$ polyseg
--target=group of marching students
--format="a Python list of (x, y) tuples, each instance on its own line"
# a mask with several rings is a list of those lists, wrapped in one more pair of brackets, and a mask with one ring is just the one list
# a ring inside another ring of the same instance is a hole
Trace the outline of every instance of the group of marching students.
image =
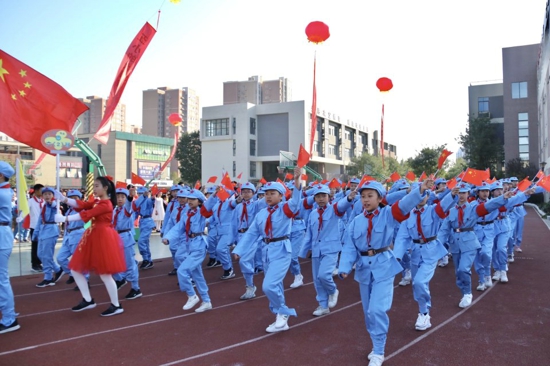
[[(223, 267), (222, 281), (235, 277), (232, 257), (237, 261), (246, 285), (241, 301), (256, 297), (255, 274), (263, 273), (262, 291), (269, 300), (269, 308), (276, 320), (265, 329), (270, 333), (289, 330), (288, 319), (298, 313), (285, 302), (283, 280), (289, 270), (294, 277), (291, 288), (302, 287), (304, 278), (298, 258), (311, 258), (313, 279), (318, 307), (312, 311), (312, 316), (324, 316), (337, 306), (339, 293), (334, 277), (347, 278), (353, 270), (359, 286), (367, 329), (372, 339), (373, 349), (368, 356), (371, 366), (382, 365), (389, 324), (388, 312), (392, 304), (395, 275), (403, 274), (399, 285), (412, 284), (413, 296), (419, 307), (415, 328), (420, 331), (430, 328), (431, 299), (429, 285), (437, 267), (445, 267), (451, 257), (454, 263), (456, 283), (462, 294), (458, 307), (465, 308), (472, 304), (472, 265), (478, 276), (478, 292), (493, 286), (493, 281), (508, 283), (508, 264), (514, 260), (514, 251), (521, 251), (524, 210), (523, 204), (529, 196), (540, 191), (542, 187), (533, 187), (522, 192), (516, 188), (518, 179), (514, 177), (476, 186), (460, 181), (450, 190), (442, 177), (410, 183), (403, 179), (394, 182), (390, 189), (369, 177), (350, 179), (347, 189), (335, 190), (324, 184), (311, 183), (305, 187), (301, 186), (301, 168), (294, 169), (295, 180), (254, 185), (247, 182), (231, 190), (224, 186), (214, 186), (200, 190), (178, 185), (172, 186), (161, 233), (162, 242), (170, 247), (174, 268), (168, 275), (177, 276), (179, 288), (189, 296), (182, 310), (205, 312), (213, 308), (202, 265), (209, 254), (206, 268)], [(48, 186), (41, 191), (45, 202), (35, 231), (42, 253), (44, 279), (37, 287), (53, 286), (65, 273), (77, 284), (83, 299), (72, 310), (76, 312), (94, 308), (96, 304), (90, 293), (87, 278), (91, 272), (97, 273), (105, 284), (111, 303), (101, 316), (111, 316), (124, 312), (118, 298), (118, 289), (129, 282), (132, 288), (125, 298), (131, 300), (142, 296), (139, 284), (139, 269), (146, 270), (154, 267), (148, 243), (155, 225), (151, 217), (154, 201), (146, 187), (116, 188), (110, 177), (98, 177), (94, 183), (94, 200), (84, 200), (80, 191), (69, 191), (66, 196)], [(5, 240), (11, 197), (8, 181), (14, 170), (9, 165), (0, 163), (0, 308), (3, 317), (0, 326), (0, 334), (19, 329), (7, 272), (7, 263), (13, 240)], [(66, 234), (56, 262), (53, 257), (59, 222), (66, 222)], [(134, 220), (139, 217), (138, 247), (143, 260), (139, 268), (134, 257)], [(58, 201), (72, 207), (63, 215), (57, 212)], [(92, 224), (84, 229), (86, 221)]]

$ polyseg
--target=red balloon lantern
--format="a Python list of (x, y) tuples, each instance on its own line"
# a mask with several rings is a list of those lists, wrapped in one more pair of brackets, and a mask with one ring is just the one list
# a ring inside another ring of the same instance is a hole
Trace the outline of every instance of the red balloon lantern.
[(309, 41), (317, 44), (326, 41), (330, 37), (329, 28), (325, 23), (318, 21), (313, 21), (306, 26), (305, 32)]
[(391, 79), (390, 79), (386, 77), (382, 77), (381, 79), (380, 77), (376, 83), (377, 88), (381, 91), (379, 92), (386, 92), (390, 91), (393, 87), (393, 83), (392, 83)]
[(176, 126), (180, 126), (183, 120), (180, 114), (176, 113), (172, 113), (168, 118), (169, 122), (173, 125)]

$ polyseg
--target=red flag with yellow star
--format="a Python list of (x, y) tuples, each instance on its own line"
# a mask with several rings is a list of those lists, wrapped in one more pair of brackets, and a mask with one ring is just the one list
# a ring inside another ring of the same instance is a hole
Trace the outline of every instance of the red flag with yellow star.
[(75, 122), (79, 116), (89, 108), (70, 94), (61, 86), (37, 71), (8, 54), (0, 49), (0, 113), (2, 120), (0, 124), (0, 130), (12, 138), (27, 145), (45, 152), (51, 152), (42, 145), (41, 138), (44, 133), (53, 129), (59, 129), (71, 132)]

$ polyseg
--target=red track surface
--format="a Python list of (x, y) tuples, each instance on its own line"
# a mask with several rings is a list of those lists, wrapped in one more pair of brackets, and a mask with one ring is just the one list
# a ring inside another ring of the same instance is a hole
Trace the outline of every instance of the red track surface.
[[(166, 275), (171, 266), (171, 259), (156, 261), (154, 269), (140, 272), (143, 297), (132, 301), (121, 301), (126, 313), (108, 318), (101, 318), (98, 314), (108, 306), (108, 297), (99, 277), (92, 276), (92, 293), (99, 307), (79, 313), (68, 310), (79, 302), (80, 294), (64, 283), (67, 277), (62, 278), (56, 286), (42, 289), (33, 286), (42, 279), (38, 275), (12, 278), (21, 331), (0, 335), (0, 365), (154, 365), (169, 364), (204, 365), (366, 365), (371, 344), (364, 322), (357, 283), (351, 278), (344, 281), (336, 280), (340, 290), (339, 304), (326, 316), (317, 319), (310, 314), (317, 307), (309, 260), (302, 265), (306, 286), (286, 291), (287, 304), (297, 310), (299, 317), (289, 319), (290, 331), (270, 335), (264, 330), (275, 319), (268, 309), (268, 301), (261, 291), (261, 275), (255, 278), (258, 298), (247, 301), (238, 301), (244, 290), (244, 280), (240, 276), (228, 281), (219, 280), (222, 270), (218, 268), (205, 270), (214, 309), (201, 314), (181, 310), (187, 298), (176, 286), (176, 279)], [(532, 208), (528, 210), (525, 225), (523, 251), (510, 266), (509, 284), (498, 284), (481, 294), (474, 290), (474, 304), (464, 311), (457, 306), (461, 296), (455, 284), (452, 264), (445, 268), (438, 268), (431, 284), (432, 300), (432, 328), (424, 332), (414, 331), (414, 325), (418, 310), (410, 287), (396, 287), (390, 317), (391, 321), (384, 365), (550, 365), (550, 294), (546, 282), (549, 277), (550, 246), (548, 229)], [(127, 285), (119, 292), (122, 298), (130, 289)], [(287, 289), (292, 280), (290, 273), (284, 282)], [(473, 281), (477, 283), (477, 275), (473, 273)]]

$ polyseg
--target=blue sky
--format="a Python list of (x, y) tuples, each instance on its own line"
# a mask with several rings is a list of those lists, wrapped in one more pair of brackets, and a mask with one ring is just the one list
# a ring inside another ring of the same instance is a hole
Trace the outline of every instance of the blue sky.
[[(308, 106), (311, 102), (313, 53), (317, 51), (317, 86), (318, 106), (350, 120), (364, 124), (372, 131), (379, 128), (381, 97), (374, 84), (379, 77), (385, 76), (393, 79), (394, 87), (385, 100), (385, 140), (398, 146), (398, 158), (407, 158), (423, 147), (447, 143), (451, 151), (457, 151), (456, 137), (465, 129), (468, 110), (468, 84), (478, 81), (502, 79), (502, 48), (540, 42), (545, 11), (546, 0), (465, 0), (458, 2), (427, 0), (360, 1), (290, 0), (269, 1), (251, 0), (182, 0), (178, 5), (166, 0), (111, 0), (79, 1), (1, 0), (0, 48), (56, 81), (77, 97), (92, 95), (107, 96), (122, 57), (134, 36), (147, 20), (156, 27), (157, 11), (162, 8), (158, 31), (133, 74), (122, 97), (131, 124), (141, 125), (142, 90), (163, 86), (194, 88), (201, 98), (201, 107), (222, 104), (223, 81), (246, 80), (249, 76), (260, 75), (269, 80), (283, 76), (291, 79), (293, 100), (305, 100)], [(329, 25), (331, 36), (323, 45), (308, 44), (304, 31), (308, 23), (318, 19)]]

